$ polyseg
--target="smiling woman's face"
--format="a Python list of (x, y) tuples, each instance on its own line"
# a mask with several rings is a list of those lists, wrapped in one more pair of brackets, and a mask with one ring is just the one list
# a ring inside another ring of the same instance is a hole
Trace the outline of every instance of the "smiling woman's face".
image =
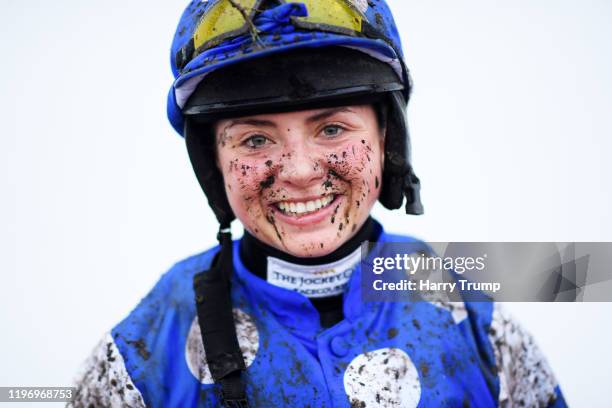
[(274, 114), (267, 114), (222, 120), (215, 124), (218, 165), (223, 175), (226, 193), (234, 213), (248, 231), (264, 243), (298, 257), (322, 256), (334, 251), (354, 235), (366, 220), (380, 193), (383, 160), (384, 132), (379, 126), (374, 109), (369, 105), (361, 105)]

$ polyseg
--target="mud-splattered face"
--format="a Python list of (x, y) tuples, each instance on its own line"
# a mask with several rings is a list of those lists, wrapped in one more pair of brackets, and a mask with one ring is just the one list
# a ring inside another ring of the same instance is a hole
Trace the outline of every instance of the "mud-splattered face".
[(218, 165), (223, 174), (227, 196), (234, 213), (248, 231), (264, 243), (298, 257), (321, 256), (332, 252), (353, 236), (366, 220), (379, 195), (383, 161), (384, 131), (380, 129), (373, 106), (361, 105), (285, 113), (260, 115), (222, 120), (215, 124)]

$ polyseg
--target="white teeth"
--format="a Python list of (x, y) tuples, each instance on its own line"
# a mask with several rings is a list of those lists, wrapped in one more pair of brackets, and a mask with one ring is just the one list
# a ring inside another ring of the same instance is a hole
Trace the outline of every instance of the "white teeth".
[(279, 202), (277, 205), (280, 210), (287, 213), (301, 214), (309, 212), (313, 212), (321, 208), (326, 206), (334, 200), (334, 195), (329, 195), (319, 199), (313, 201), (299, 202)]

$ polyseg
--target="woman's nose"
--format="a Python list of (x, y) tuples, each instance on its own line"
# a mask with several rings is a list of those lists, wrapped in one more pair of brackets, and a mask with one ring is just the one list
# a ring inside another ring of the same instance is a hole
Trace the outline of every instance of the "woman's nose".
[(317, 151), (315, 146), (309, 147), (303, 142), (298, 145), (294, 144), (283, 153), (282, 165), (279, 174), (279, 179), (287, 183), (300, 187), (305, 187), (310, 186), (321, 181), (324, 176), (324, 163), (323, 154)]

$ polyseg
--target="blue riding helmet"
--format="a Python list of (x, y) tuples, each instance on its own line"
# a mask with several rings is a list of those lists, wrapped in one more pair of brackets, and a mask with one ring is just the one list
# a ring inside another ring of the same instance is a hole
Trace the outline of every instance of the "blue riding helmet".
[[(171, 65), (175, 80), (168, 97), (168, 115), (171, 123), (178, 133), (183, 135), (184, 119), (181, 111), (197, 86), (208, 73), (242, 61), (285, 52), (297, 48), (311, 48), (341, 46), (353, 48), (390, 65), (404, 85), (404, 96), (407, 102), (410, 88), (408, 71), (403, 61), (401, 42), (393, 17), (385, 1), (381, 0), (368, 1), (362, 0), (325, 0), (297, 2), (276, 2), (276, 6), (257, 12), (269, 2), (242, 0), (193, 0), (183, 13), (174, 36), (171, 51)], [(244, 30), (234, 30), (235, 37), (224, 36), (221, 43), (210, 42), (197, 49), (198, 30), (202, 25), (220, 23), (214, 14), (220, 3), (234, 3), (238, 8), (253, 2), (252, 25), (244, 23)], [(308, 5), (329, 8), (336, 7), (333, 11), (348, 11), (361, 19), (361, 24), (353, 30), (336, 27), (321, 20), (310, 25), (300, 22), (309, 15)]]

